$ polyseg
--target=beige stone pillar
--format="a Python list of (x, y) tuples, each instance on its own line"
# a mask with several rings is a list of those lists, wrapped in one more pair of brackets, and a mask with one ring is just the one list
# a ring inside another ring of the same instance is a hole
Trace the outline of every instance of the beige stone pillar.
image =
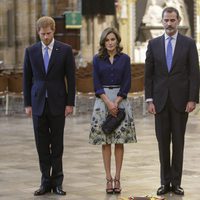
[(4, 63), (4, 67), (6, 68), (13, 69), (16, 63), (16, 56), (15, 37), (15, 33), (16, 29), (15, 22), (15, 2), (12, 0), (7, 0), (9, 1), (4, 0), (2, 1), (0, 1), (1, 3), (0, 8), (1, 6), (1, 21), (2, 27), (1, 36), (2, 46), (1, 50), (2, 58)]
[(16, 29), (15, 36), (16, 34), (16, 64), (15, 68), (22, 68), (23, 61), (24, 49), (30, 44), (30, 40), (31, 36), (35, 35), (35, 30), (33, 27), (34, 24), (35, 26), (35, 21), (36, 20), (32, 21), (32, 15), (34, 15), (34, 19), (35, 18), (35, 14), (32, 13), (34, 13), (35, 7), (33, 3), (33, 1), (23, 0), (16, 0), (16, 13), (15, 17)]
[(136, 33), (136, 0), (130, 0), (128, 1), (129, 7), (129, 31), (130, 29), (129, 34), (129, 54), (131, 58), (131, 60), (133, 63), (135, 59), (134, 56), (135, 43)]
[(95, 54), (98, 52), (100, 36), (103, 30), (108, 27), (111, 26), (113, 26), (113, 22), (114, 18), (112, 15), (98, 16), (99, 15), (92, 17), (83, 17), (82, 23), (81, 34), (81, 52), (83, 60), (81, 61), (83, 61), (82, 65), (85, 65), (87, 61), (88, 62), (91, 62), (94, 55)]
[(6, 38), (7, 32), (7, 24), (5, 16), (7, 15), (6, 9), (7, 10), (6, 0), (2, 0), (1, 2), (0, 0), (0, 28), (1, 26), (0, 31), (0, 61), (3, 61), (5, 64), (4, 55), (4, 48), (6, 47), (7, 43), (7, 36)]
[(36, 41), (35, 26), (36, 19), (38, 16), (38, 4), (39, 0), (0, 0), (0, 27), (1, 25), (0, 34), (0, 60), (3, 60), (6, 69), (22, 69), (24, 50), (25, 48)]
[(128, 54), (131, 58), (131, 61), (134, 62), (134, 46), (135, 42), (134, 42), (136, 34), (135, 29), (135, 20), (136, 22), (135, 8), (136, 0), (120, 0), (119, 2), (118, 19), (119, 25), (119, 29), (122, 39), (122, 44), (124, 48), (124, 50), (123, 51)]
[(51, 16), (54, 11), (53, 6), (53, 4), (51, 0), (41, 0), (41, 15), (47, 15)]
[(129, 25), (128, 20), (129, 22), (129, 18), (128, 13), (129, 15), (128, 8), (129, 10), (128, 5), (128, 0), (119, 0), (119, 8), (117, 18), (118, 16), (119, 29), (120, 35), (121, 33), (122, 42), (121, 42), (123, 46), (123, 51), (128, 54), (129, 54), (129, 44), (130, 46), (129, 39), (130, 35), (129, 30), (130, 32), (129, 28)]

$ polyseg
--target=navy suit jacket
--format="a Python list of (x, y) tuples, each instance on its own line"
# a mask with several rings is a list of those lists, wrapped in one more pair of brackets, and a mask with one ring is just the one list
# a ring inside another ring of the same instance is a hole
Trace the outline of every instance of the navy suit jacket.
[[(25, 50), (24, 64), (23, 69), (23, 83), (24, 101), (25, 107), (31, 106), (33, 115), (39, 115), (39, 116), (43, 113), (45, 102), (46, 90), (48, 94), (48, 102), (50, 111), (52, 115), (57, 115), (64, 114), (65, 108), (67, 105), (74, 106), (75, 94), (75, 66), (74, 57), (72, 52), (72, 48), (68, 45), (55, 40), (52, 52), (50, 59), (47, 74), (45, 71), (42, 50), (42, 46), (41, 42), (39, 42), (30, 47)], [(65, 87), (67, 82), (67, 88)]]
[(145, 99), (152, 98), (157, 112), (161, 112), (166, 103), (168, 97), (169, 97), (174, 107), (180, 112), (184, 112), (188, 101), (199, 102), (199, 66), (198, 55), (196, 45), (194, 40), (188, 37), (184, 36), (179, 33), (177, 39), (172, 62), (172, 67), (170, 72), (168, 72), (165, 53), (165, 41), (164, 35), (151, 40), (149, 42), (146, 54), (145, 69)]

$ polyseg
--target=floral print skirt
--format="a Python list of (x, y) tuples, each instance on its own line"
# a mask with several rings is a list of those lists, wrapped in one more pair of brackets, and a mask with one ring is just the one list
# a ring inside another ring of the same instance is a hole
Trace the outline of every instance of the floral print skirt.
[[(122, 122), (118, 128), (109, 135), (105, 135), (103, 131), (102, 130), (101, 126), (105, 120), (108, 113), (107, 107), (101, 98), (96, 98), (94, 105), (93, 113), (92, 115), (91, 122), (91, 126), (89, 138), (89, 143), (96, 145), (111, 144), (117, 144), (132, 143), (137, 142), (135, 128), (134, 120), (132, 110), (129, 102), (128, 99), (124, 99), (120, 102), (119, 107), (125, 109), (126, 115), (125, 119)], [(113, 101), (116, 97), (118, 92), (119, 92), (119, 88), (107, 89), (109, 88), (104, 88), (104, 90), (109, 99)]]

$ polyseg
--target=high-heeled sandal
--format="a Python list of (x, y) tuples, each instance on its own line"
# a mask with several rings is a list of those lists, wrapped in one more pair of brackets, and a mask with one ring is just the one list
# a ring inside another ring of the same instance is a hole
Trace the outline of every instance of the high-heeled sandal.
[[(113, 180), (111, 177), (110, 179), (106, 178), (107, 181), (106, 186), (106, 193), (109, 194), (113, 194)], [(111, 186), (110, 187), (110, 185), (111, 185)]]
[(122, 189), (121, 190), (120, 184), (120, 180), (115, 178), (114, 181), (114, 189), (113, 190), (115, 194), (120, 194)]

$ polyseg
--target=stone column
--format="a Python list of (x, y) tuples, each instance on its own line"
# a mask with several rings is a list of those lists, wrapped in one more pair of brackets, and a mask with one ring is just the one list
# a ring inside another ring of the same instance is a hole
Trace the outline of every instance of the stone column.
[(42, 8), (41, 12), (42, 10), (41, 15), (45, 16), (44, 15), (52, 16), (50, 15), (54, 14), (54, 12), (53, 5), (54, 7), (52, 0), (41, 0), (41, 7), (42, 5), (41, 10)]
[(16, 40), (15, 44), (16, 48), (16, 64), (15, 68), (22, 68), (24, 52), (25, 48), (32, 44), (36, 42), (37, 35), (35, 26), (36, 22), (36, 21), (41, 15), (41, 1), (39, 0), (15, 0), (15, 17), (16, 23), (15, 21), (16, 31), (15, 36), (16, 34)]
[(129, 56), (131, 57), (131, 61), (134, 62), (135, 58), (134, 57), (135, 41), (136, 35), (136, 0), (130, 0), (128, 1), (129, 7), (129, 31), (130, 29), (129, 34), (130, 34), (129, 37)]
[(0, 34), (0, 60), (3, 60), (6, 69), (22, 69), (24, 50), (25, 48), (36, 41), (35, 26), (36, 18), (42, 14), (38, 14), (38, 4), (40, 0), (0, 0), (0, 27), (1, 25)]
[(119, 31), (122, 39), (123, 51), (128, 54), (129, 54), (129, 45), (130, 45), (129, 41), (130, 33), (128, 19), (129, 21), (128, 13), (129, 15), (128, 8), (128, 0), (118, 0), (119, 4), (118, 6), (119, 8), (117, 16), (119, 25)]
[(54, 0), (54, 6), (53, 4), (54, 8), (54, 16), (59, 16), (63, 14), (64, 12), (68, 10), (68, 1), (58, 0)]
[[(107, 15), (101, 16), (95, 15), (97, 16), (87, 17), (83, 17), (82, 23), (81, 34), (81, 45), (83, 62), (88, 61), (92, 61), (93, 56), (97, 53), (99, 46), (99, 42), (101, 34), (104, 29), (108, 27), (113, 26), (114, 17), (111, 15)], [(84, 62), (83, 65), (85, 64)]]
[(6, 69), (13, 69), (16, 63), (16, 55), (15, 38), (16, 28), (15, 21), (16, 23), (15, 14), (15, 4), (14, 0), (7, 0), (9, 1), (4, 0), (0, 2), (3, 4), (1, 5), (0, 6), (2, 9), (1, 15), (2, 29), (2, 54), (3, 58), (4, 66)]
[(131, 58), (132, 62), (134, 61), (134, 50), (136, 33), (135, 30), (136, 30), (135, 26), (136, 22), (135, 8), (136, 0), (120, 0), (119, 3), (119, 8), (117, 17), (119, 22), (119, 29), (122, 39), (122, 44), (124, 48), (123, 51), (128, 54)]

